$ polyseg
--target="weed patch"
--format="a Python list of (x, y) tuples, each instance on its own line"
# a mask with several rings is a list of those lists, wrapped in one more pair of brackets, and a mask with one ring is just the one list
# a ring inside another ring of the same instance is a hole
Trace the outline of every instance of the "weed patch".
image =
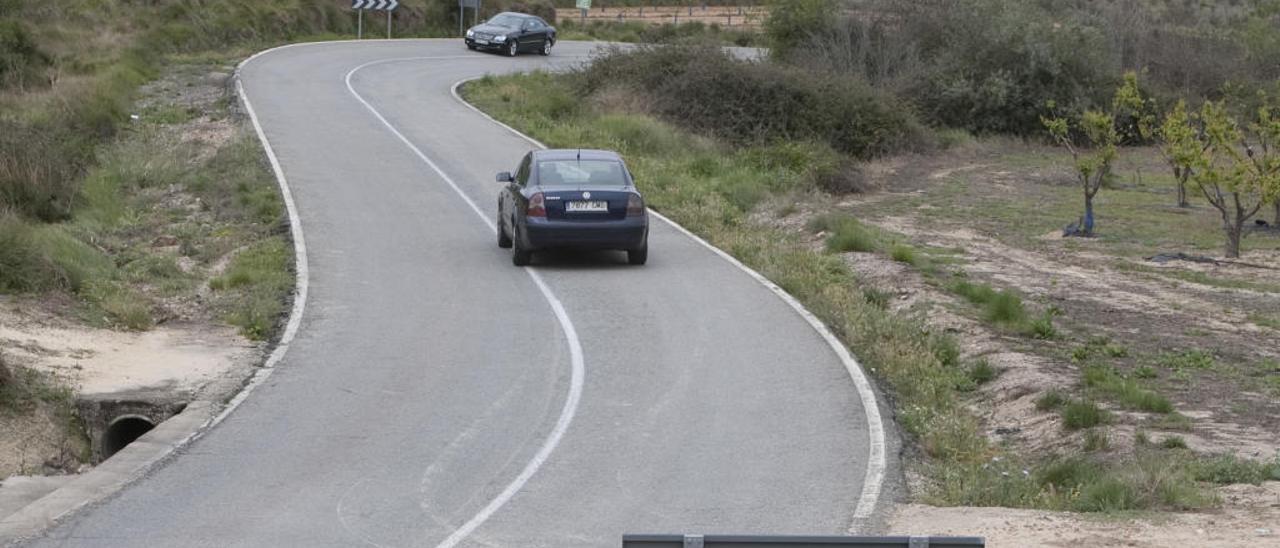
[(1109, 422), (1111, 416), (1106, 411), (1098, 407), (1094, 402), (1086, 400), (1070, 400), (1063, 405), (1060, 412), (1063, 420), (1064, 427), (1070, 430), (1075, 430), (1097, 426)]
[(1112, 399), (1127, 409), (1166, 414), (1173, 412), (1173, 406), (1168, 399), (1153, 391), (1141, 387), (1136, 381), (1122, 376), (1109, 366), (1095, 364), (1085, 367), (1082, 374), (1086, 386), (1100, 394)]
[(1061, 407), (1067, 403), (1068, 397), (1060, 391), (1055, 389), (1050, 389), (1037, 398), (1035, 404), (1037, 409), (1041, 411), (1047, 411), (1057, 409)]
[(210, 281), (210, 287), (221, 293), (228, 302), (227, 322), (239, 327), (245, 336), (257, 340), (268, 338), (273, 334), (277, 319), (283, 314), (286, 296), (293, 286), (293, 276), (289, 269), (291, 259), (290, 248), (282, 237), (271, 237), (237, 255), (224, 275)]

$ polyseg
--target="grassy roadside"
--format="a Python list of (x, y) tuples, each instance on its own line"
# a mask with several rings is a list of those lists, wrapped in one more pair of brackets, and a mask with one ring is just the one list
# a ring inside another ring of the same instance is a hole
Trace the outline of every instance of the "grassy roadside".
[[(278, 188), (252, 128), (233, 111), (233, 99), (226, 94), (231, 62), (217, 56), (174, 56), (152, 81), (141, 87), (128, 110), (132, 116), (95, 150), (95, 163), (86, 169), (66, 219), (44, 223), (12, 213), (0, 214), (0, 292), (12, 294), (13, 318), (20, 330), (28, 309), (38, 316), (53, 315), (75, 320), (70, 323), (135, 332), (169, 324), (180, 333), (230, 323), (251, 341), (272, 339), (285, 313), (294, 284), (291, 245)], [(9, 361), (9, 382), (0, 382), (0, 429), (15, 432), (18, 440), (0, 439), (0, 473), (74, 473), (90, 458), (75, 406), (74, 379), (45, 373), (28, 357)]]
[[(54, 223), (28, 223), (11, 214), (0, 219), (1, 254), (13, 267), (3, 277), (5, 288), (12, 291), (68, 292), (79, 298), (78, 314), (90, 325), (143, 331), (158, 323), (182, 318), (207, 285), (211, 290), (209, 304), (250, 338), (267, 338), (292, 286), (286, 236), (283, 232), (283, 206), (253, 133), (239, 121), (232, 120), (227, 98), (184, 99), (168, 103), (164, 97), (148, 97), (146, 104), (137, 104), (136, 120), (118, 130), (115, 138), (97, 150), (97, 163), (87, 171), (66, 220)], [(172, 71), (203, 72), (213, 67), (198, 63)], [(192, 131), (206, 132), (204, 140), (190, 136)]]
[[(968, 409), (967, 393), (996, 374), (987, 363), (963, 361), (957, 342), (949, 335), (929, 329), (919, 316), (887, 310), (885, 296), (862, 284), (838, 257), (811, 248), (793, 234), (753, 220), (751, 212), (767, 199), (818, 192), (824, 178), (841, 159), (828, 147), (812, 143), (742, 144), (735, 146), (696, 136), (626, 106), (636, 103), (611, 91), (583, 97), (572, 76), (533, 75), (485, 78), (467, 85), (463, 94), (480, 108), (554, 147), (600, 147), (617, 149), (625, 155), (652, 206), (743, 261), (786, 289), (826, 322), (888, 388), (901, 426), (914, 438), (922, 456), (917, 467), (929, 484), (927, 500), (933, 503), (1101, 511), (1202, 508), (1216, 503), (1208, 488), (1212, 484), (1280, 478), (1280, 463), (1254, 462), (1227, 456), (1197, 456), (1175, 442), (1141, 445), (1128, 460), (1116, 461), (1091, 454), (1034, 460), (989, 441)], [(874, 252), (940, 277), (947, 275), (947, 251), (912, 248), (904, 239), (839, 217), (822, 221), (831, 251), (858, 250)], [(1007, 325), (1014, 334), (1034, 339), (1055, 337), (1051, 313), (1029, 314), (1016, 294), (958, 282), (951, 289), (981, 309), (990, 322)], [(1169, 404), (1141, 386), (1098, 367), (1089, 378), (1092, 396), (1159, 411)], [(1060, 409), (1071, 428), (1087, 429), (1108, 419), (1092, 400), (1063, 398), (1045, 402), (1046, 408)], [(1105, 432), (1090, 430), (1094, 447), (1106, 445)]]

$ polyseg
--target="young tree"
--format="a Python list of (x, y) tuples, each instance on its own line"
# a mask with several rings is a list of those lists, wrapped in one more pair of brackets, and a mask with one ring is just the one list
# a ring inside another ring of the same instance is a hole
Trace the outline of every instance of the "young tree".
[(1094, 110), (1084, 112), (1075, 126), (1087, 143), (1089, 149), (1083, 150), (1076, 146), (1071, 122), (1063, 116), (1041, 117), (1042, 122), (1053, 139), (1071, 153), (1078, 179), (1081, 184), (1084, 196), (1084, 214), (1078, 224), (1079, 234), (1087, 237), (1094, 235), (1094, 211), (1093, 200), (1105, 181), (1111, 176), (1112, 165), (1117, 156), (1120, 135), (1116, 128), (1114, 112), (1121, 111), (1141, 112), (1142, 100), (1138, 90), (1136, 74), (1130, 72), (1125, 75), (1125, 80), (1114, 96), (1110, 113)]
[(1192, 171), (1191, 179), (1206, 198), (1220, 213), (1226, 238), (1225, 257), (1238, 258), (1245, 225), (1262, 207), (1280, 198), (1280, 149), (1280, 118), (1275, 107), (1265, 106), (1258, 109), (1255, 119), (1245, 129), (1228, 111), (1223, 102), (1206, 102), (1198, 118), (1200, 129), (1195, 128), (1197, 122), (1183, 112), (1184, 118), (1178, 118), (1177, 108), (1166, 118), (1163, 138), (1171, 149), (1176, 151), (1184, 168)]
[(1192, 127), (1185, 101), (1180, 99), (1173, 110), (1169, 112), (1161, 126), (1154, 132), (1162, 141), (1159, 149), (1163, 158), (1171, 166), (1177, 185), (1177, 193), (1178, 207), (1190, 207), (1187, 195), (1187, 184), (1190, 180), (1192, 173), (1191, 165), (1194, 158), (1204, 152), (1205, 145), (1196, 139), (1196, 130)]

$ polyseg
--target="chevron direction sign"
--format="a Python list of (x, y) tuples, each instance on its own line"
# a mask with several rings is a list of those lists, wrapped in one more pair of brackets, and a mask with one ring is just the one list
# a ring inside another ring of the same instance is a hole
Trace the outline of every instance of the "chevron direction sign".
[(381, 10), (390, 11), (396, 9), (399, 4), (398, 0), (352, 0), (352, 9), (363, 10)]

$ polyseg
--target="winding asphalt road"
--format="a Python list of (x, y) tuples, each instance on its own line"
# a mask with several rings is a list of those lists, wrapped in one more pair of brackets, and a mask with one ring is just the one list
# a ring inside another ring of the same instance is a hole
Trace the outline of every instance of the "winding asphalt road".
[(468, 108), (449, 93), (453, 84), (468, 77), (581, 63), (593, 46), (562, 42), (551, 57), (474, 54), (454, 40), (312, 44), (269, 51), (244, 65), (241, 80), (295, 199), (308, 250), (310, 293), (297, 335), (275, 372), (218, 426), (115, 496), (67, 518), (33, 544), (58, 546), (616, 546), (623, 532), (709, 532), (837, 534), (872, 525), (880, 482), (865, 405), (844, 362), (801, 315), (752, 276), (668, 224), (653, 220), (649, 265), (630, 268), (621, 253), (550, 257), (527, 269), (513, 267), (489, 225), (499, 187), (492, 174), (512, 168), (532, 144)]

